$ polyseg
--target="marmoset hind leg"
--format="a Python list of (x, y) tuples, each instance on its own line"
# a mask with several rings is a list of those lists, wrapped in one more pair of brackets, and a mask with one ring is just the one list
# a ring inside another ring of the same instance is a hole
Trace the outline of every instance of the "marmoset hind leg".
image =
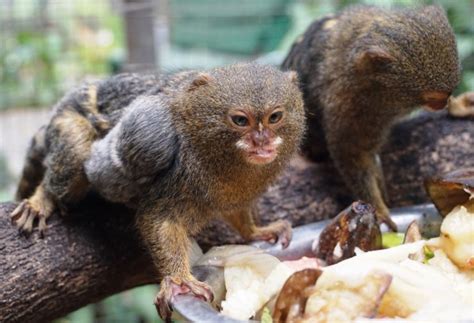
[[(39, 229), (42, 234), (46, 228), (46, 221), (54, 211), (59, 209), (64, 212), (66, 206), (82, 199), (87, 192), (89, 185), (84, 170), (84, 162), (89, 156), (92, 143), (97, 138), (97, 132), (88, 120), (77, 112), (69, 110), (64, 110), (54, 117), (47, 129), (47, 136), (49, 140), (48, 150), (44, 162), (44, 176), (30, 197), (26, 195), (31, 189), (30, 185), (25, 185), (27, 178), (21, 180), (18, 196), (24, 199), (11, 215), (12, 219), (21, 231), (28, 233), (32, 231), (35, 219), (39, 221)], [(24, 173), (28, 173), (27, 168), (33, 167), (28, 161)], [(38, 168), (38, 173), (43, 170)], [(32, 179), (37, 181), (38, 177)]]

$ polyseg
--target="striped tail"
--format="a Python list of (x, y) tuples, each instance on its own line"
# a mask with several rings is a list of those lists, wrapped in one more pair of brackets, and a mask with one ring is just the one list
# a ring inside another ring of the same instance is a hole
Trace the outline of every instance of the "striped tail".
[(43, 163), (46, 155), (45, 134), (46, 130), (46, 126), (42, 126), (37, 132), (31, 141), (28, 149), (24, 167), (23, 168), (22, 175), (20, 180), (18, 186), (15, 198), (19, 201), (30, 197), (34, 192), (36, 188), (41, 182), (44, 176), (46, 168)]

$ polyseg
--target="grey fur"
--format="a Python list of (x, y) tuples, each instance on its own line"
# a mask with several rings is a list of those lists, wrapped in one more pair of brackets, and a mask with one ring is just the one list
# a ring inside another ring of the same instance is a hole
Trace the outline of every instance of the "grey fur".
[(171, 167), (177, 153), (177, 139), (176, 132), (172, 124), (171, 117), (163, 98), (159, 96), (143, 96), (138, 98), (127, 107), (121, 120), (103, 139), (93, 143), (90, 159), (85, 162), (86, 174), (93, 188), (106, 198), (112, 201), (133, 204), (141, 190), (140, 188), (152, 184), (153, 180), (163, 172)]

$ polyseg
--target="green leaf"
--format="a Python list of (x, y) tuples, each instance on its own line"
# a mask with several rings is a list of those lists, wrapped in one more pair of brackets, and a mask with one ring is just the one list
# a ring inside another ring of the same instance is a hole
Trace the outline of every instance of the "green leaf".
[(426, 263), (431, 259), (434, 257), (434, 253), (433, 252), (429, 247), (425, 245), (423, 248), (423, 251), (425, 258), (423, 262)]
[(383, 248), (389, 248), (397, 246), (403, 244), (404, 238), (404, 234), (402, 233), (388, 232), (386, 232), (382, 234), (382, 244)]
[(264, 307), (261, 318), (261, 323), (273, 323), (273, 320), (270, 311), (268, 307)]

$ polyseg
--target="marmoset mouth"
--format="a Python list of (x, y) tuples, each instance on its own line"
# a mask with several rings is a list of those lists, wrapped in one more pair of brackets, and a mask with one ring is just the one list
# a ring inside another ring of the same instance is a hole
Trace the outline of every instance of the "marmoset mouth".
[(447, 104), (450, 94), (450, 93), (438, 91), (432, 91), (430, 92), (426, 92), (422, 94), (422, 96), (424, 103), (423, 105), (429, 109), (437, 111), (445, 108)]
[(432, 110), (436, 110), (436, 111), (444, 109), (447, 105), (447, 98), (446, 100), (432, 101), (427, 102), (424, 106), (425, 106)]
[(261, 147), (248, 151), (247, 152), (247, 158), (250, 163), (260, 165), (271, 163), (273, 161), (274, 161), (277, 155), (277, 152), (275, 148), (271, 148), (265, 147), (267, 148), (260, 148)]

